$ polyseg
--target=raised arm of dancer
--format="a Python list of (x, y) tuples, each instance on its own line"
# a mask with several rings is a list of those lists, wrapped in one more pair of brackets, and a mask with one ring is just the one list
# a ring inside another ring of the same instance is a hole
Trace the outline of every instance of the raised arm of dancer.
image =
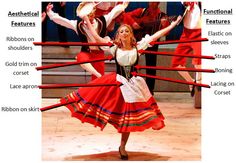
[[(73, 30), (77, 33), (76, 24), (77, 26), (77, 20), (69, 20), (60, 16), (56, 13), (55, 14), (52, 10), (53, 6), (53, 4), (49, 4), (47, 7), (47, 13), (50, 19), (56, 23), (61, 25), (67, 28), (69, 28)], [(81, 64), (80, 66), (87, 71), (94, 75), (98, 77), (101, 77), (101, 74), (89, 63), (84, 63), (86, 64)]]
[(90, 32), (94, 38), (95, 38), (97, 42), (103, 43), (107, 43), (108, 41), (108, 40), (103, 38), (98, 35), (98, 34), (92, 26), (92, 25), (88, 17), (89, 16), (84, 16), (82, 19), (85, 21), (87, 26), (90, 31)]
[(51, 20), (55, 23), (61, 25), (65, 27), (73, 30), (77, 33), (77, 27), (76, 29), (77, 24), (77, 20), (69, 20), (65, 18), (60, 16), (52, 10), (53, 8), (53, 4), (49, 3), (47, 7), (47, 15), (49, 16), (50, 20)]
[(151, 34), (150, 40), (151, 38), (150, 42), (153, 41), (155, 41), (161, 37), (165, 35), (177, 25), (182, 19), (181, 15), (180, 17), (179, 15), (178, 17), (175, 22), (174, 20), (170, 25), (163, 29), (158, 31), (152, 35)]

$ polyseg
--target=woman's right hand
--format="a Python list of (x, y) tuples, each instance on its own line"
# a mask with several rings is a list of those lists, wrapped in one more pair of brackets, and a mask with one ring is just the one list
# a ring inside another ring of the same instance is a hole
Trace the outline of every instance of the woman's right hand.
[(53, 4), (49, 3), (46, 8), (47, 13), (48, 12), (52, 10), (53, 6)]
[(135, 29), (136, 30), (141, 28), (137, 22), (134, 22), (132, 25), (133, 29)]
[(43, 22), (45, 20), (46, 16), (46, 12), (43, 12), (41, 16), (41, 21)]

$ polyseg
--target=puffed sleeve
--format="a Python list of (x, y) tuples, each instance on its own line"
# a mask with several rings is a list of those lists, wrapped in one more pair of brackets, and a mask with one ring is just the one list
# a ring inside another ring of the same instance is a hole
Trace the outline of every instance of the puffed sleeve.
[(104, 15), (106, 21), (107, 27), (111, 24), (112, 20), (114, 19), (122, 13), (120, 12), (123, 12), (124, 11), (126, 7), (122, 4), (118, 4), (120, 5), (116, 5), (107, 15)]
[(117, 48), (117, 45), (113, 45), (115, 46), (110, 47), (110, 54), (114, 56), (115, 56), (115, 52)]
[(144, 50), (148, 48), (148, 47), (152, 47), (152, 45), (150, 45), (150, 42), (152, 42), (152, 39), (150, 35), (146, 34), (144, 38), (143, 38), (138, 42), (137, 43), (137, 49), (140, 50)]
[(115, 45), (111, 47), (107, 46), (103, 46), (99, 47), (104, 51), (106, 52), (104, 53), (110, 55), (115, 56), (115, 52), (117, 48), (117, 46)]

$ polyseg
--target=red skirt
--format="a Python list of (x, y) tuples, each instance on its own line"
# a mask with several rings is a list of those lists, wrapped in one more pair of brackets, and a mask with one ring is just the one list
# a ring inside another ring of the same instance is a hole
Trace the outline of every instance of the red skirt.
[[(157, 104), (153, 96), (145, 102), (139, 102), (127, 103), (124, 99), (120, 87), (114, 86), (104, 87), (87, 87), (79, 88), (78, 91), (72, 93), (61, 99), (61, 103), (62, 102), (76, 101), (71, 104), (65, 106), (71, 111), (73, 117), (77, 118), (83, 122), (87, 122), (99, 127), (100, 127), (102, 131), (108, 122), (115, 127), (118, 132), (127, 132), (144, 131), (144, 130), (152, 127), (154, 130), (158, 130), (164, 127), (164, 117), (161, 112), (158, 108)], [(112, 83), (116, 82), (116, 73), (110, 73), (112, 74), (105, 75), (90, 82), (91, 83)]]

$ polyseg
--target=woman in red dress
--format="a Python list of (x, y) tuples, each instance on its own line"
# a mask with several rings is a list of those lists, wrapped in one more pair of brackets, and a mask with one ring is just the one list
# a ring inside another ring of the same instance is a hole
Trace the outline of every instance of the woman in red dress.
[[(149, 43), (158, 39), (174, 28), (181, 19), (179, 16), (176, 21), (172, 22), (169, 26), (155, 33), (151, 36), (147, 35), (140, 41), (136, 43), (132, 29), (129, 25), (123, 25), (119, 27), (114, 42), (115, 45), (107, 50), (114, 56), (118, 72), (105, 75), (89, 83), (108, 83), (121, 82), (123, 85), (119, 87), (116, 86), (106, 87), (79, 88), (78, 91), (72, 93), (61, 99), (61, 102), (77, 101), (65, 106), (69, 109), (77, 114), (73, 114), (71, 115), (79, 119), (83, 122), (87, 122), (99, 127), (103, 130), (107, 123), (109, 123), (114, 126), (121, 135), (121, 143), (119, 149), (121, 159), (126, 160), (128, 159), (128, 155), (125, 149), (126, 144), (130, 134), (130, 132), (143, 131), (146, 129), (151, 128), (155, 130), (158, 130), (164, 127), (164, 117), (159, 109), (157, 104), (154, 98), (151, 94), (144, 79), (138, 76), (133, 76), (131, 72), (135, 71), (134, 67), (138, 62), (139, 55), (138, 50), (145, 49), (149, 46)], [(96, 40), (98, 42), (108, 42), (109, 39), (100, 37), (92, 27), (88, 17), (84, 16), (83, 18), (86, 22), (89, 30)]]

